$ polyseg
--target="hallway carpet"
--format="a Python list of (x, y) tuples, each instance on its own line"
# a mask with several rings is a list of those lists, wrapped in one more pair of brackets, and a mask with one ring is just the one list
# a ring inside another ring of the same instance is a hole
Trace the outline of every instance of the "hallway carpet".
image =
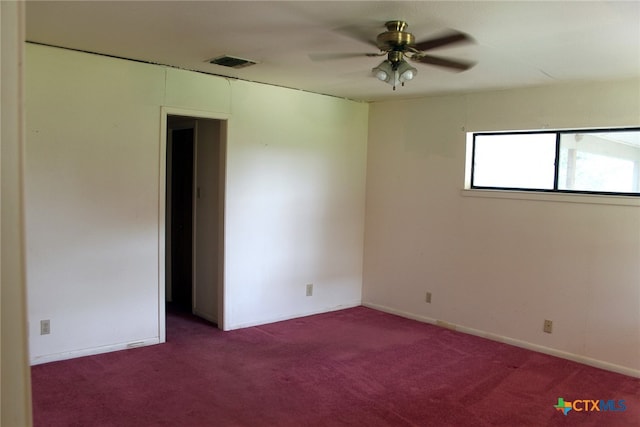
[[(180, 313), (167, 314), (167, 344), (158, 345), (34, 366), (32, 370), (34, 420), (36, 427), (53, 426), (188, 426), (369, 426), (640, 426), (640, 380), (361, 307), (223, 333), (203, 321)], [(597, 411), (580, 400), (613, 400), (617, 410)], [(576, 406), (565, 415), (554, 407), (560, 397)]]

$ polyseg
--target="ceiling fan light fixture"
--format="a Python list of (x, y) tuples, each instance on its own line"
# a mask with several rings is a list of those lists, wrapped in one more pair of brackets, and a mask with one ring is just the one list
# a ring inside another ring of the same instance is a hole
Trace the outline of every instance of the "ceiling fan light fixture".
[(404, 82), (412, 80), (417, 73), (417, 69), (413, 67), (405, 61), (401, 60), (395, 64), (388, 60), (386, 60), (371, 70), (375, 77), (384, 82), (388, 83), (393, 86), (394, 90), (398, 84), (404, 85)]
[(372, 69), (372, 71), (375, 77), (384, 82), (390, 82), (395, 70), (394, 71), (393, 66), (390, 61), (386, 60), (380, 64), (376, 67)]
[(406, 61), (402, 60), (397, 67), (397, 71), (399, 75), (398, 80), (402, 83), (409, 81), (413, 79), (417, 73), (417, 69), (413, 67), (408, 63)]

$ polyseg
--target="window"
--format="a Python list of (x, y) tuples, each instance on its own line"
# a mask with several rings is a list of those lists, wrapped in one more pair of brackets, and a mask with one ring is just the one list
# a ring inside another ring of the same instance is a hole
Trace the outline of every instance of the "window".
[(640, 128), (629, 129), (585, 130), (494, 133), (473, 133), (471, 176), (471, 188), (482, 189), (509, 189), (541, 191), (640, 195)]

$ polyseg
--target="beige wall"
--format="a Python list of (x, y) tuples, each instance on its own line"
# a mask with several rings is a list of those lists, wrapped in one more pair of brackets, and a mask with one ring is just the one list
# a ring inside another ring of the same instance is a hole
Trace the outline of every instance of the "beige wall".
[[(209, 115), (222, 114), (228, 121), (226, 163), (224, 328), (231, 329), (361, 304), (367, 123), (368, 105), (294, 90), (232, 80), (169, 68), (29, 44), (27, 48), (27, 102), (26, 180), (27, 282), (29, 305), (31, 360), (36, 363), (123, 348), (132, 343), (152, 344), (160, 341), (158, 305), (161, 279), (161, 179), (161, 106)], [(39, 335), (39, 320), (51, 319), (51, 335)], [(305, 297), (305, 284), (315, 283), (314, 297)]]
[(22, 2), (0, 2), (1, 78), (0, 154), (1, 164), (1, 192), (0, 233), (1, 237), (0, 280), (0, 325), (1, 329), (0, 352), (0, 426), (31, 426), (30, 375), (28, 363), (24, 277), (22, 198), (22, 154), (24, 139), (23, 91), (24, 87), (23, 69), (24, 47), (24, 6)]
[[(479, 334), (574, 358), (636, 375), (640, 374), (640, 206), (637, 199), (620, 201), (598, 197), (549, 196), (541, 200), (524, 196), (503, 199), (472, 197), (464, 189), (466, 132), (476, 131), (623, 126), (640, 126), (640, 81), (626, 80), (617, 82), (566, 85), (378, 103), (370, 105), (364, 277), (363, 300), (366, 304), (429, 321), (444, 321)], [(543, 319), (554, 320), (553, 335), (542, 333)], [(432, 304), (424, 302), (427, 290), (433, 294)], [(599, 203), (607, 201), (624, 205)]]

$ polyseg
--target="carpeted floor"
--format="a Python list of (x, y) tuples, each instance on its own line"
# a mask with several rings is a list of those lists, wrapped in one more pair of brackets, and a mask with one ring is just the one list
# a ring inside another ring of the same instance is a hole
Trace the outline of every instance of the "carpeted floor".
[[(167, 314), (167, 340), (166, 344), (34, 366), (32, 370), (34, 426), (251, 426), (640, 426), (640, 380), (361, 307), (234, 331), (222, 332), (204, 322), (179, 313)], [(567, 402), (582, 400), (614, 400), (620, 410), (619, 401), (624, 399), (625, 411), (577, 411), (586, 405), (580, 402), (566, 416), (554, 408), (560, 398)]]

